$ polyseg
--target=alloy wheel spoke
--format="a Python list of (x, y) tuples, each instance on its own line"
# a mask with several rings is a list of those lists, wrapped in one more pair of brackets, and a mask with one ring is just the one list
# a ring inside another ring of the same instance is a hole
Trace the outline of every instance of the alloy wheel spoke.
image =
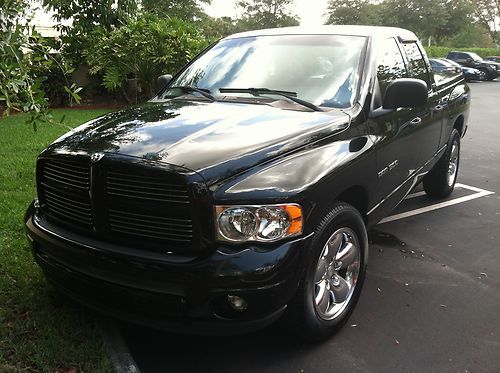
[(334, 268), (337, 270), (344, 269), (348, 267), (352, 264), (356, 262), (357, 258), (357, 253), (356, 248), (354, 244), (350, 242), (345, 242), (340, 249), (335, 257), (335, 261), (338, 265)]
[(327, 245), (327, 249), (328, 251), (326, 252), (324, 257), (328, 263), (332, 263), (341, 247), (344, 239), (343, 234), (338, 234), (330, 240)]
[(320, 259), (317, 266), (315, 274), (315, 283), (317, 284), (323, 280), (327, 270), (328, 266), (328, 264), (324, 258), (320, 258)]
[(330, 287), (329, 283), (325, 280), (324, 280), (317, 295), (315, 300), (318, 310), (324, 314), (326, 314), (331, 303), (331, 294)]
[(333, 281), (330, 281), (330, 289), (332, 293), (333, 297), (333, 301), (336, 303), (340, 303), (344, 302), (347, 298), (350, 290), (350, 286), (345, 279), (339, 276), (337, 276), (335, 285), (334, 286)]

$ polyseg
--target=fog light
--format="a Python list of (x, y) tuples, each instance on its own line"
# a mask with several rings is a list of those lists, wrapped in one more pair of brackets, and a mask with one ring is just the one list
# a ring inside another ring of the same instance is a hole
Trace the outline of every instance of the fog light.
[(248, 303), (242, 298), (238, 296), (232, 295), (228, 295), (228, 301), (233, 309), (234, 309), (241, 312), (245, 311), (248, 307)]

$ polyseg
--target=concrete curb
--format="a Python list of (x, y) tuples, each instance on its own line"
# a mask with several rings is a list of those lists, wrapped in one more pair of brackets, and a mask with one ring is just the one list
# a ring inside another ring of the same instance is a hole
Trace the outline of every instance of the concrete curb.
[(141, 373), (139, 368), (129, 350), (117, 325), (116, 321), (109, 319), (103, 318), (99, 323), (104, 342), (112, 364), (116, 373)]

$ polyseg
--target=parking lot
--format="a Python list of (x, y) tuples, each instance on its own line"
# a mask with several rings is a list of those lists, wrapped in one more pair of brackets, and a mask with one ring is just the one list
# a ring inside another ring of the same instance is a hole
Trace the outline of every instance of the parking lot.
[(134, 358), (143, 372), (420, 372), (498, 372), (500, 368), (500, 178), (498, 167), (500, 163), (500, 83), (498, 79), (492, 82), (471, 83), (472, 105), (468, 131), (462, 143), (460, 171), (456, 191), (446, 200), (432, 200), (416, 190), (391, 216), (370, 232), (370, 257), (367, 278), (360, 302), (345, 328), (329, 341), (318, 345), (306, 345), (275, 326), (253, 334), (234, 337), (212, 337), (180, 336), (122, 324), (121, 329)]

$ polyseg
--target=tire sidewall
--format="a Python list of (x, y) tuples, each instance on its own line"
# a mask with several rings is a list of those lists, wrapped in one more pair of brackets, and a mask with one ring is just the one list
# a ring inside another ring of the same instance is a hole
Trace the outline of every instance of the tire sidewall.
[[(308, 262), (303, 281), (303, 303), (305, 314), (305, 322), (307, 327), (313, 329), (318, 336), (328, 336), (340, 328), (346, 322), (353, 310), (358, 300), (363, 284), (366, 271), (368, 247), (368, 240), (365, 225), (361, 216), (354, 207), (346, 204), (339, 204), (326, 215), (319, 225), (315, 233), (315, 237), (312, 243)], [(314, 302), (314, 280), (317, 263), (327, 241), (335, 231), (343, 227), (347, 227), (353, 230), (357, 237), (360, 247), (360, 267), (355, 290), (351, 297), (348, 304), (341, 313), (334, 320), (326, 320), (320, 317), (316, 310)]]
[[(454, 179), (452, 184), (450, 187), (447, 183), (447, 193), (451, 193), (454, 188), (458, 175), (460, 163), (460, 153), (461, 151), (460, 136), (459, 132), (454, 128), (451, 134), (447, 145), (446, 154), (443, 160), (446, 163), (442, 166), (447, 170), (448, 166), (451, 159), (451, 155), (453, 144), (455, 140), (458, 148), (457, 163), (457, 167)], [(446, 183), (448, 182), (447, 175), (445, 177)]]

